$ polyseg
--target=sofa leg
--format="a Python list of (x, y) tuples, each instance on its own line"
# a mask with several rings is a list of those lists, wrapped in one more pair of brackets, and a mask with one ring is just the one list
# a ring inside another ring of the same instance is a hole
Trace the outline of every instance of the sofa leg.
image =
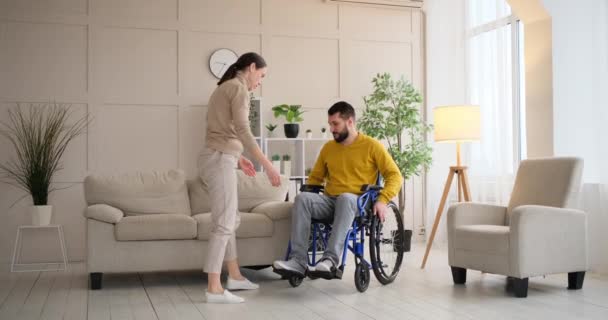
[(568, 289), (573, 290), (577, 290), (582, 288), (584, 280), (585, 274), (585, 272), (570, 272), (572, 273), (568, 273)]
[(527, 297), (528, 287), (528, 278), (518, 279), (520, 278), (512, 278), (510, 279), (512, 282), (512, 286), (515, 296), (519, 298), (523, 298)]
[(456, 284), (465, 284), (466, 282), (467, 269), (458, 267), (451, 267), (452, 276), (453, 278), (453, 282)]
[(102, 288), (102, 279), (103, 273), (99, 273), (97, 272), (95, 273), (90, 273), (90, 289), (93, 290), (98, 290)]

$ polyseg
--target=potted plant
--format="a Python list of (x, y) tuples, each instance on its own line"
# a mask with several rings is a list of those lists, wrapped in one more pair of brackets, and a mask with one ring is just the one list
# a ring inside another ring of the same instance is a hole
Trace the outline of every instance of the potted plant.
[[(432, 130), (432, 126), (426, 124), (420, 113), (420, 106), (422, 102), (422, 97), (418, 90), (410, 83), (402, 78), (394, 81), (388, 73), (376, 75), (372, 81), (375, 90), (368, 96), (364, 97), (365, 109), (358, 123), (358, 127), (366, 134), (377, 139), (387, 141), (389, 152), (399, 168), (405, 181), (414, 175), (418, 175), (424, 170), (428, 168), (432, 162), (432, 149), (426, 140), (426, 134)], [(405, 195), (405, 188), (402, 187), (399, 200), (401, 209), (404, 209)]]
[(268, 131), (268, 133), (267, 137), (270, 138), (274, 137), (274, 131), (277, 127), (277, 125), (273, 124), (268, 124), (265, 126)]
[[(418, 175), (429, 167), (432, 162), (432, 149), (426, 140), (426, 135), (432, 130), (432, 126), (426, 124), (420, 112), (422, 97), (418, 90), (409, 82), (402, 78), (396, 81), (391, 78), (389, 73), (375, 75), (372, 81), (374, 88), (370, 96), (364, 97), (365, 109), (362, 116), (358, 122), (358, 128), (367, 135), (387, 142), (389, 152), (399, 168), (405, 182), (414, 175)], [(403, 185), (399, 194), (399, 205), (401, 213), (405, 212), (405, 186)], [(411, 230), (406, 230), (407, 234), (402, 235), (406, 244), (411, 236)]]
[(288, 138), (297, 138), (299, 131), (299, 126), (298, 122), (303, 121), (302, 114), (301, 105), (293, 105), (281, 104), (283, 105), (278, 105), (272, 108), (275, 118), (279, 118), (280, 116), (284, 116), (287, 122), (284, 126), (285, 136)]
[(281, 170), (281, 159), (280, 155), (276, 154), (274, 154), (271, 158), (273, 166), (279, 173)]
[(306, 131), (306, 135), (307, 139), (311, 139), (312, 137), (312, 131), (311, 129), (307, 129)]
[(76, 120), (70, 119), (72, 112), (71, 106), (55, 104), (30, 104), (27, 109), (18, 103), (14, 108), (9, 109), (7, 122), (0, 122), (0, 134), (10, 141), (15, 150), (15, 156), (4, 164), (0, 164), (0, 172), (4, 173), (3, 181), (29, 193), (23, 197), (30, 195), (33, 201), (33, 206), (29, 208), (32, 218), (32, 225), (47, 225), (51, 223), (52, 207), (48, 203), (48, 195), (56, 189), (51, 188), (51, 183), (55, 173), (62, 169), (60, 161), (69, 143), (86, 130), (89, 121), (86, 115)]
[(291, 162), (290, 157), (288, 154), (284, 154), (282, 158), (282, 174), (289, 177), (290, 175), (291, 177)]
[(327, 138), (327, 134), (326, 129), (327, 128), (323, 127), (321, 129), (321, 135), (323, 139), (326, 139)]

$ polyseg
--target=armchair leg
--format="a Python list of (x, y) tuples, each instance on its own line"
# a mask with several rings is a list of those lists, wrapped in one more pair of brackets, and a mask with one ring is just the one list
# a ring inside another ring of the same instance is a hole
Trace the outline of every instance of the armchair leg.
[(452, 275), (454, 284), (465, 284), (466, 282), (467, 269), (458, 267), (451, 267)]
[(515, 296), (519, 298), (523, 298), (527, 297), (528, 287), (528, 278), (518, 279), (520, 278), (509, 278), (512, 282), (512, 286)]
[(98, 290), (102, 288), (102, 279), (103, 273), (90, 273), (90, 289), (93, 290)]
[(584, 280), (585, 272), (570, 272), (572, 273), (568, 273), (568, 289), (571, 290), (578, 290), (582, 288)]

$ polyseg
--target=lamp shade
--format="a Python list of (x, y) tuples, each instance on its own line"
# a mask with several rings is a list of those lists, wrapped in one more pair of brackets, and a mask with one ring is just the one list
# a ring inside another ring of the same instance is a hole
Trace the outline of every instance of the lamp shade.
[(452, 106), (435, 107), (434, 111), (434, 137), (436, 142), (455, 142), (478, 141), (480, 138), (480, 110), (479, 106), (465, 105), (456, 105)]

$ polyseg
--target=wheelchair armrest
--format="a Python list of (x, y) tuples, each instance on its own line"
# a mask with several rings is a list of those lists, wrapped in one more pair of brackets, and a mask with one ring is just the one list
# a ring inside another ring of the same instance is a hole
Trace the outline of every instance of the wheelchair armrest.
[(315, 185), (303, 184), (300, 189), (300, 192), (306, 192), (319, 193), (323, 192), (324, 188), (324, 186), (320, 185)]
[(372, 191), (370, 190), (375, 190), (377, 191), (383, 189), (383, 187), (378, 185), (372, 185), (366, 184), (362, 186), (360, 191), (365, 192)]

